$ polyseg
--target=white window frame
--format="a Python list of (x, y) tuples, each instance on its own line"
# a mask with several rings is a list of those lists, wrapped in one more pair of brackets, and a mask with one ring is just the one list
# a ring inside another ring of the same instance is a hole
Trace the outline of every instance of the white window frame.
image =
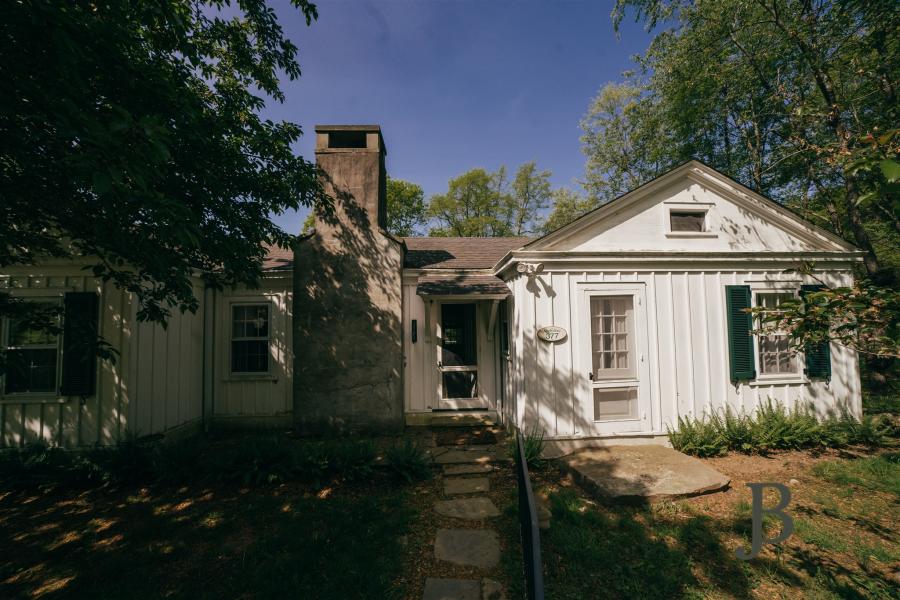
[[(664, 217), (663, 230), (667, 238), (717, 238), (718, 234), (714, 231), (710, 229), (710, 214), (715, 205), (714, 203), (686, 202), (676, 202), (664, 201), (663, 219)], [(699, 232), (685, 231), (673, 231), (671, 227), (671, 217), (673, 212), (692, 212), (704, 214), (704, 230)]]
[[(0, 376), (0, 401), (17, 402), (32, 400), (47, 400), (60, 401), (59, 389), (61, 384), (63, 353), (63, 333), (61, 329), (56, 340), (56, 366), (55, 383), (53, 391), (6, 392), (6, 374)], [(40, 294), (26, 293), (33, 290), (17, 290), (14, 295), (28, 302), (42, 304), (53, 304), (62, 307), (63, 295), (59, 293), (48, 294), (42, 289)], [(9, 346), (10, 320), (7, 316), (0, 320), (0, 342), (5, 350), (17, 348)], [(58, 320), (57, 325), (62, 329), (62, 315)], [(53, 348), (49, 345), (44, 345), (43, 349)], [(40, 348), (37, 346), (28, 346), (23, 348)]]
[[(272, 335), (273, 313), (271, 300), (264, 299), (262, 300), (244, 300), (229, 302), (228, 307), (228, 354), (227, 372), (230, 378), (240, 379), (270, 378), (272, 370)], [(267, 341), (267, 369), (263, 371), (233, 371), (233, 345), (234, 341)], [(234, 337), (234, 309), (238, 307), (252, 307), (266, 306), (267, 310), (267, 337)]]
[[(804, 372), (805, 357), (802, 352), (797, 352), (792, 356), (795, 363), (795, 370), (790, 372), (770, 373), (762, 373), (762, 359), (760, 345), (762, 335), (756, 332), (753, 336), (756, 379), (749, 385), (798, 384), (807, 382)], [(794, 282), (767, 282), (763, 285), (755, 285), (751, 282), (751, 291), (752, 307), (760, 307), (760, 295), (792, 295), (795, 299), (799, 294), (799, 286)], [(758, 318), (754, 316), (754, 330), (760, 326)]]

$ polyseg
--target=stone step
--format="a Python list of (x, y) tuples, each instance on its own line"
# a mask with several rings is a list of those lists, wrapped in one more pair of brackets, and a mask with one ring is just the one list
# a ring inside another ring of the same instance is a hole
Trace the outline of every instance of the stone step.
[(445, 476), (481, 475), (489, 474), (497, 469), (490, 464), (484, 463), (464, 463), (455, 465), (449, 464), (443, 466), (443, 472)]
[(499, 516), (500, 512), (496, 506), (489, 498), (481, 497), (454, 499), (439, 501), (436, 503), (434, 508), (437, 513), (448, 517), (471, 520), (482, 520)]
[(431, 427), (457, 427), (490, 426), (496, 425), (498, 421), (498, 416), (496, 411), (485, 410), (487, 411), (446, 411), (411, 413), (405, 413), (406, 426), (416, 427), (420, 426)]
[(490, 486), (488, 477), (451, 477), (444, 480), (444, 495), (484, 493), (489, 492)]
[(423, 600), (507, 600), (502, 585), (497, 581), (485, 578), (481, 582), (463, 579), (433, 578), (426, 578), (423, 596)]
[(500, 559), (500, 547), (497, 535), (493, 530), (471, 529), (438, 529), (434, 545), (435, 559), (458, 565), (489, 569), (497, 565)]
[(440, 465), (455, 464), (487, 464), (493, 462), (499, 462), (509, 460), (505, 453), (499, 453), (492, 447), (463, 449), (442, 447), (438, 447), (433, 450), (431, 454), (433, 462)]
[(423, 596), (423, 600), (482, 600), (482, 585), (477, 581), (472, 580), (441, 578), (426, 578)]

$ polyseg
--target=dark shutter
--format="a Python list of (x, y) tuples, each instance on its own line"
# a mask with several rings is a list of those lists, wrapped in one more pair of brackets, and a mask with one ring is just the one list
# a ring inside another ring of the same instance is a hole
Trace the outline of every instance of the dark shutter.
[(63, 330), (63, 363), (60, 393), (65, 396), (90, 396), (95, 393), (99, 302), (98, 294), (91, 292), (73, 292), (65, 294)]
[[(816, 344), (809, 344), (804, 347), (806, 366), (805, 372), (808, 378), (831, 379), (830, 341), (824, 341)], [(800, 293), (801, 298), (805, 298), (806, 294), (822, 290), (826, 286), (819, 284), (813, 284), (811, 285), (802, 285)]]
[(726, 286), (727, 323), (730, 366), (730, 373), (732, 381), (752, 380), (756, 378), (752, 330), (752, 315), (747, 311), (751, 306), (751, 291), (749, 286)]

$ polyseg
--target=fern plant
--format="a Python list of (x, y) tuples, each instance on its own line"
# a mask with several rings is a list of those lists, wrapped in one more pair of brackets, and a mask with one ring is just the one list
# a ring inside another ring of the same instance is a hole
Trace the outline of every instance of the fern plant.
[(428, 455), (419, 445), (406, 437), (402, 443), (395, 444), (386, 450), (385, 459), (388, 466), (398, 477), (409, 483), (432, 478), (432, 471)]

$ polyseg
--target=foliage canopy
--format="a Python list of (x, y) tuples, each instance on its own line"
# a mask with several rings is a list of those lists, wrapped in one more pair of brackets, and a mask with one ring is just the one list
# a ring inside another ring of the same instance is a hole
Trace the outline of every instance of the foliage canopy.
[[(302, 133), (296, 124), (263, 119), (260, 114), (267, 100), (284, 101), (278, 77), (299, 78), (298, 49), (285, 35), (275, 13), (264, 1), (173, 0), (166, 2), (91, 2), (84, 0), (56, 3), (25, 0), (4, 5), (0, 27), (0, 169), (0, 268), (32, 264), (40, 257), (91, 256), (93, 273), (136, 295), (139, 319), (165, 323), (172, 309), (195, 310), (198, 306), (190, 276), (199, 272), (214, 287), (235, 283), (255, 285), (268, 244), (290, 245), (292, 237), (273, 223), (269, 216), (316, 202), (322, 197), (314, 165), (294, 154), (291, 146)], [(308, 26), (317, 16), (316, 6), (305, 0), (291, 0)], [(2, 312), (15, 309), (6, 293), (0, 302)]]

